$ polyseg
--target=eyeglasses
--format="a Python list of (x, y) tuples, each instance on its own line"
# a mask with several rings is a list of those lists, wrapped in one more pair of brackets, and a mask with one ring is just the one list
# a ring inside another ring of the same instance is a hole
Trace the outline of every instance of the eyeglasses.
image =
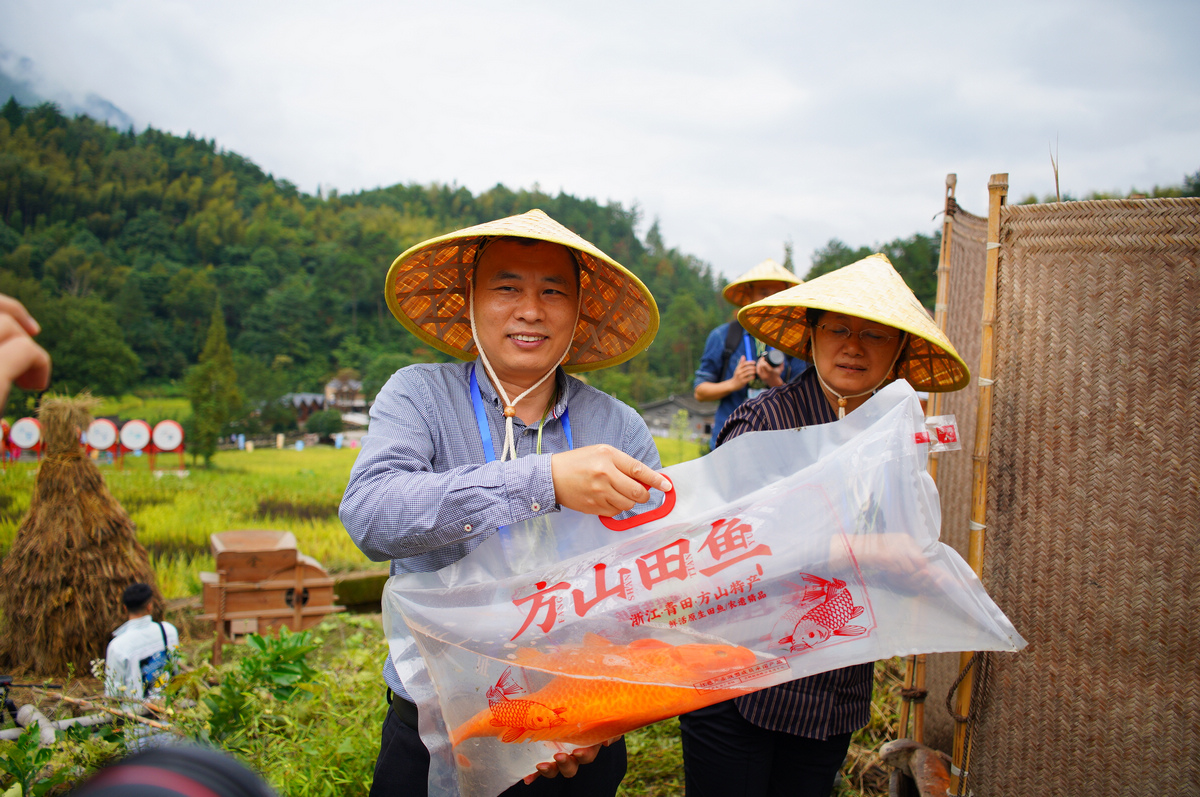
[[(879, 330), (868, 328), (857, 332), (858, 339), (863, 345), (871, 347), (882, 347), (886, 345), (892, 340), (898, 337), (897, 335), (889, 335)], [(834, 325), (820, 324), (816, 326), (838, 342), (847, 342), (854, 333), (844, 325)]]

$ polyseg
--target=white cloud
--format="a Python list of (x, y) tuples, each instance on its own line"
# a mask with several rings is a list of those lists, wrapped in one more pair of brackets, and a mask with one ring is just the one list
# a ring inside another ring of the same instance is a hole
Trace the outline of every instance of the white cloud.
[(639, 205), (647, 220), (660, 217), (666, 241), (732, 275), (768, 256), (781, 257), (783, 240), (793, 238), (800, 263), (832, 236), (857, 246), (935, 229), (945, 172), (957, 171), (963, 206), (983, 213), (988, 173), (1008, 170), (1014, 196), (1054, 190), (1047, 148), (1058, 140), (1065, 189), (1074, 193), (1174, 183), (1200, 167), (1200, 57), (1191, 39), (1200, 22), (1200, 4), (1181, 2), (1011, 2), (1002, 9), (966, 3), (863, 1), (839, 6), (813, 2), (612, 2), (585, 6), (548, 2), (236, 2), (11, 0), (0, 8), (0, 69), (28, 57), (39, 89), (51, 96), (102, 96), (142, 124), (209, 137), (312, 192), (318, 184), (345, 192), (398, 182), (456, 182), (478, 192), (499, 182)]

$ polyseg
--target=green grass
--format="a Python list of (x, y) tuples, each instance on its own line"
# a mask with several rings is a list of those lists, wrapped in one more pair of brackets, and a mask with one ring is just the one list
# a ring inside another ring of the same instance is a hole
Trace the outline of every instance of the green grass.
[[(284, 797), (351, 797), (368, 794), (386, 707), (378, 666), (387, 650), (379, 615), (329, 615), (313, 630), (316, 649), (307, 655), (315, 671), (314, 680), (289, 697), (281, 697), (270, 688), (243, 688), (230, 695), (218, 686), (237, 674), (242, 660), (256, 653), (249, 644), (227, 645), (224, 649), (225, 664), (218, 670), (211, 667), (211, 641), (188, 633), (196, 625), (180, 615), (171, 617), (183, 630), (180, 660), (184, 671), (172, 683), (174, 709), (165, 719), (180, 733), (191, 738), (208, 737), (263, 776)], [(875, 698), (869, 725), (855, 735), (836, 797), (878, 797), (887, 794), (886, 774), (875, 761), (875, 750), (895, 733), (900, 660), (894, 659), (876, 665)], [(683, 794), (684, 781), (678, 719), (672, 718), (626, 734), (628, 770), (618, 792), (619, 797), (672, 797)], [(71, 773), (68, 781), (51, 792), (58, 795), (106, 762), (122, 754), (119, 736), (116, 741), (64, 739), (53, 748), (53, 761), (42, 777), (62, 768)], [(65, 694), (97, 700), (101, 683), (86, 676), (62, 681)], [(232, 727), (215, 726), (214, 707), (231, 697), (241, 702), (241, 719)], [(22, 692), (19, 700), (31, 699), (53, 720), (69, 714), (66, 706), (43, 696)], [(0, 760), (14, 754), (14, 742), (0, 742)], [(0, 770), (0, 792), (9, 784)]]
[(121, 421), (136, 419), (146, 420), (152, 426), (159, 421), (166, 419), (181, 421), (187, 416), (191, 415), (191, 406), (188, 399), (180, 397), (163, 397), (159, 396), (145, 397), (128, 394), (120, 397), (104, 397), (102, 402), (92, 413), (96, 417), (117, 415)]
[(618, 797), (670, 797), (684, 793), (683, 761), (678, 718), (671, 718), (626, 734), (627, 754), (627, 773), (618, 791)]
[(694, 459), (700, 456), (701, 445), (699, 442), (677, 439), (654, 438), (655, 445), (658, 449), (663, 466), (665, 467)]

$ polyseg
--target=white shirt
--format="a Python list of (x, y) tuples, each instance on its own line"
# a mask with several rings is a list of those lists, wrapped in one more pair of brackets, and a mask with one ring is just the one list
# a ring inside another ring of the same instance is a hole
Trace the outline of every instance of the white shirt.
[[(139, 700), (158, 695), (169, 676), (166, 655), (160, 655), (176, 649), (178, 645), (178, 633), (176, 628), (169, 622), (156, 623), (149, 614), (128, 621), (113, 632), (114, 638), (107, 647), (105, 665), (106, 684), (105, 695), (112, 697), (127, 697)], [(143, 675), (160, 682), (145, 693)], [(164, 648), (163, 639), (164, 631), (168, 645)]]

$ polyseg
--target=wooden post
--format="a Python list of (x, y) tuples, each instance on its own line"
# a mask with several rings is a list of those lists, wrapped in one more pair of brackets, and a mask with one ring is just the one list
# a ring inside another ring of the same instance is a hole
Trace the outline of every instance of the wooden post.
[[(998, 286), (1000, 243), (1000, 212), (1006, 201), (1008, 186), (1008, 173), (992, 174), (989, 183), (989, 212), (988, 216), (986, 269), (982, 318), (982, 342), (978, 378), (978, 410), (974, 449), (970, 535), (967, 562), (978, 577), (982, 578), (986, 522), (988, 461), (990, 439), (994, 369), (994, 326)], [(952, 789), (958, 791), (960, 780), (969, 775), (970, 750), (966, 744), (966, 723), (957, 723), (954, 735)], [(970, 716), (970, 696), (975, 673), (967, 673), (961, 682), (956, 697), (956, 712), (961, 716)], [(972, 652), (962, 652), (960, 656), (960, 669), (966, 667), (972, 656)]]
[[(924, 714), (924, 698), (920, 698), (915, 702), (913, 714), (913, 740), (919, 743), (923, 743)], [(926, 654), (918, 654), (915, 658), (915, 685), (917, 689), (925, 690)]]
[(899, 717), (897, 733), (897, 738), (909, 738), (908, 733), (911, 700), (903, 694), (913, 687), (915, 676), (915, 656), (908, 656), (905, 660), (906, 664), (899, 709)]
[(218, 572), (218, 603), (216, 613), (212, 661), (213, 667), (219, 667), (222, 659), (222, 649), (225, 637), (224, 629), (225, 617), (226, 577), (226, 571), (221, 568)]
[(293, 622), (292, 633), (299, 633), (302, 629), (302, 620), (304, 603), (303, 598), (304, 583), (303, 568), (298, 565), (295, 569), (295, 585), (293, 589)]

